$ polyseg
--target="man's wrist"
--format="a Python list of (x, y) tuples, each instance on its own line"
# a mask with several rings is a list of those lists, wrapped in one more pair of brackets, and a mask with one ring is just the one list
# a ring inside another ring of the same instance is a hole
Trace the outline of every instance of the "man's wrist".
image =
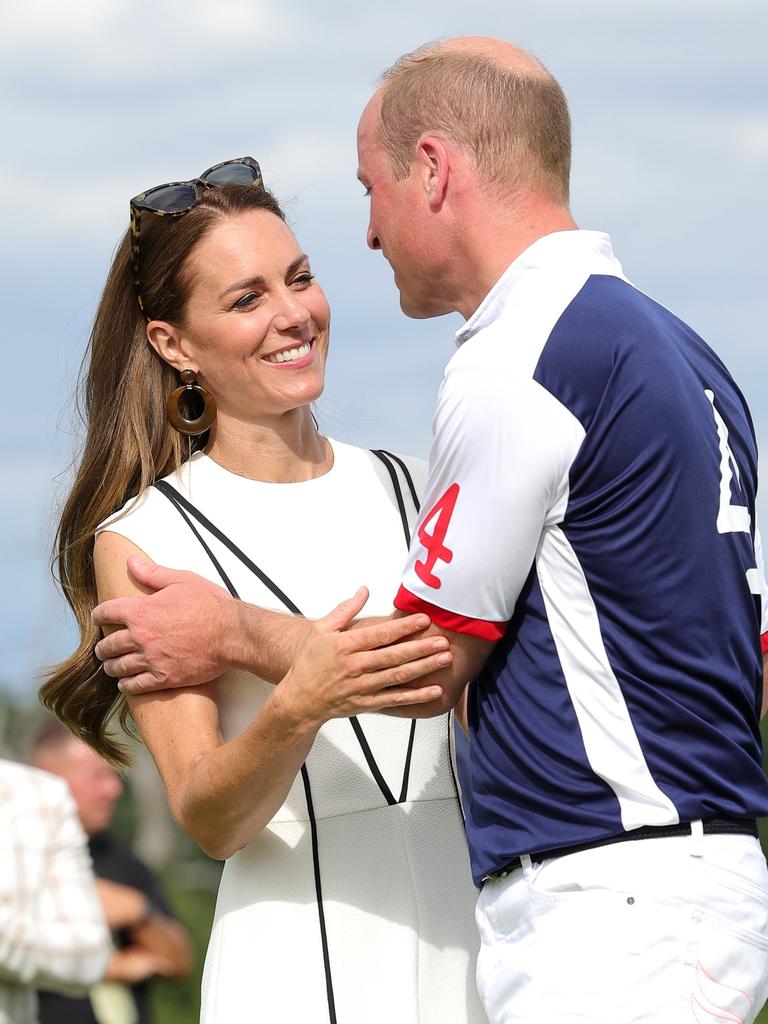
[(157, 908), (148, 895), (142, 893), (143, 899), (141, 912), (138, 920), (134, 923), (133, 927), (138, 928), (145, 926), (157, 915)]
[(246, 670), (276, 684), (284, 676), (294, 662), (311, 626), (311, 622), (300, 617), (266, 610), (242, 601), (233, 601), (228, 608), (223, 626), (225, 667)]
[(246, 626), (244, 611), (249, 605), (236, 598), (229, 600), (222, 600), (223, 606), (221, 619), (219, 625), (220, 650), (219, 654), (222, 670), (248, 668), (247, 653), (247, 639), (245, 634)]

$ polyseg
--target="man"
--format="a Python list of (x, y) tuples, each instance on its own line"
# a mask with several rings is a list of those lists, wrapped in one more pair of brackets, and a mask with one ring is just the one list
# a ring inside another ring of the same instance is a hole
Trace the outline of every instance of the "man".
[(40, 987), (77, 993), (102, 979), (112, 949), (96, 890), (83, 832), (65, 783), (44, 772), (0, 759), (0, 1024), (38, 1024), (36, 989)]
[[(478, 983), (491, 1022), (753, 1020), (768, 994), (768, 878), (753, 819), (768, 812), (768, 785), (762, 771), (758, 726), (764, 675), (759, 642), (762, 577), (755, 554), (756, 445), (747, 406), (721, 362), (689, 328), (628, 283), (605, 235), (578, 230), (567, 208), (571, 126), (559, 85), (534, 58), (499, 40), (469, 38), (427, 47), (398, 61), (362, 114), (358, 135), (359, 177), (372, 199), (367, 243), (390, 260), (406, 314), (428, 318), (456, 310), (466, 317), (438, 399), (427, 492), (396, 605), (400, 612), (423, 611), (452, 642), (453, 664), (439, 676), (443, 699), (413, 714), (436, 713), (457, 702), (467, 680), (483, 668), (469, 692), (472, 790), (467, 817), (482, 943)], [(96, 622), (128, 624), (97, 648), (127, 692), (190, 681), (238, 663), (279, 679), (307, 626), (293, 622), (282, 630), (258, 609), (226, 608), (224, 600), (184, 575), (133, 564), (137, 580), (160, 590), (151, 598), (109, 603), (96, 611)], [(192, 598), (197, 603), (194, 665), (173, 669), (191, 644), (185, 608), (161, 642), (161, 617)]]
[(36, 766), (62, 778), (66, 783), (76, 806), (79, 819), (86, 834), (96, 876), (96, 887), (117, 946), (108, 964), (103, 985), (96, 986), (87, 996), (77, 998), (46, 992), (40, 992), (40, 1024), (87, 1024), (114, 1019), (118, 1007), (122, 1015), (118, 1019), (143, 1024), (150, 1024), (148, 981), (157, 976), (184, 977), (191, 968), (191, 948), (186, 930), (173, 916), (163, 892), (149, 869), (109, 833), (116, 802), (123, 790), (121, 781), (110, 765), (58, 723), (52, 722), (41, 729), (31, 746), (30, 761)]

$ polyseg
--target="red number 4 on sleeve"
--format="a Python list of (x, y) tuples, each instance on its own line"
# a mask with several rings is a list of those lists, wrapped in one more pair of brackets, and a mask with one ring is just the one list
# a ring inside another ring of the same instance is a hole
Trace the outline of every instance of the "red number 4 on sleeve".
[[(441, 588), (441, 581), (433, 571), (438, 560), (449, 564), (453, 557), (453, 551), (444, 544), (448, 528), (460, 490), (459, 484), (453, 483), (430, 511), (418, 529), (418, 537), (427, 552), (427, 557), (423, 560), (416, 560), (414, 568), (417, 576), (427, 585), (435, 589)], [(432, 533), (427, 529), (432, 525)]]

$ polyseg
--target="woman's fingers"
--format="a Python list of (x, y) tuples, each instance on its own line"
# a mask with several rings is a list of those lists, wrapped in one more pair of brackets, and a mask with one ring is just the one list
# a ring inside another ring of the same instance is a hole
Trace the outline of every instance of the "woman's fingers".
[(329, 613), (317, 621), (316, 625), (324, 632), (334, 632), (343, 630), (349, 626), (362, 609), (368, 600), (369, 592), (365, 586), (359, 588), (352, 597), (341, 602)]
[[(447, 639), (439, 634), (414, 640), (405, 640), (390, 646), (363, 651), (355, 656), (355, 665), (360, 673), (376, 673), (383, 670), (400, 666), (434, 655), (449, 652), (449, 643)], [(445, 662), (441, 663), (440, 668), (451, 663), (450, 654)]]
[(344, 717), (366, 711), (375, 711), (390, 707), (429, 703), (439, 699), (443, 693), (442, 687), (436, 683), (413, 687), (416, 681), (447, 667), (452, 661), (451, 651), (443, 650), (416, 658), (412, 648), (409, 660), (380, 670), (364, 673), (348, 679), (345, 685), (332, 702), (335, 717)]
[(426, 630), (430, 625), (430, 619), (422, 613), (418, 613), (400, 617), (390, 618), (377, 622), (356, 627), (350, 630), (345, 634), (350, 650), (367, 651), (397, 643), (402, 640), (416, 633)]
[(442, 687), (435, 685), (421, 687), (387, 688), (360, 701), (359, 712), (375, 712), (389, 708), (404, 707), (431, 703), (440, 699), (443, 694)]
[(452, 663), (452, 655), (450, 651), (442, 651), (437, 653), (416, 659), (378, 671), (369, 673), (367, 677), (371, 686), (377, 690), (405, 685), (432, 673), (444, 669)]

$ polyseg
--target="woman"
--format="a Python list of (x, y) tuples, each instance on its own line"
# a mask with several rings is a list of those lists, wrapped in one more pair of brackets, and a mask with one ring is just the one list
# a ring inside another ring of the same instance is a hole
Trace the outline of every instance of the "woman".
[[(106, 726), (121, 699), (92, 656), (95, 635), (87, 617), (97, 600), (139, 592), (124, 569), (128, 555), (139, 553), (174, 568), (191, 569), (252, 603), (318, 617), (363, 580), (372, 584), (371, 613), (389, 612), (416, 507), (410, 479), (424, 476), (421, 463), (383, 458), (320, 436), (308, 405), (322, 392), (329, 307), (275, 200), (263, 189), (257, 165), (248, 158), (219, 165), (194, 182), (158, 187), (132, 201), (132, 230), (118, 249), (93, 328), (85, 387), (88, 434), (83, 459), (59, 529), (59, 564), (64, 588), (81, 626), (82, 646), (43, 687), (43, 701), (83, 738), (115, 761), (124, 756)], [(413, 722), (374, 714), (360, 721), (333, 697), (334, 665), (320, 635), (301, 655), (277, 688), (244, 673), (230, 672), (208, 686), (131, 698), (119, 711), (123, 725), (129, 712), (158, 765), (175, 818), (210, 854), (226, 859), (204, 975), (202, 1020), (209, 1024), (253, 1019), (350, 1024), (474, 1024), (483, 1020), (471, 975), (476, 943), (472, 917), (474, 900), (450, 755), (448, 718)], [(403, 644), (404, 680), (433, 669), (445, 655), (432, 640), (416, 639)], [(344, 626), (363, 605), (362, 597), (326, 618), (328, 631)], [(407, 690), (402, 700), (434, 699), (434, 690)], [(166, 422), (166, 401), (172, 422), (196, 438), (189, 443)], [(193, 410), (184, 402), (188, 390), (205, 404)]]

